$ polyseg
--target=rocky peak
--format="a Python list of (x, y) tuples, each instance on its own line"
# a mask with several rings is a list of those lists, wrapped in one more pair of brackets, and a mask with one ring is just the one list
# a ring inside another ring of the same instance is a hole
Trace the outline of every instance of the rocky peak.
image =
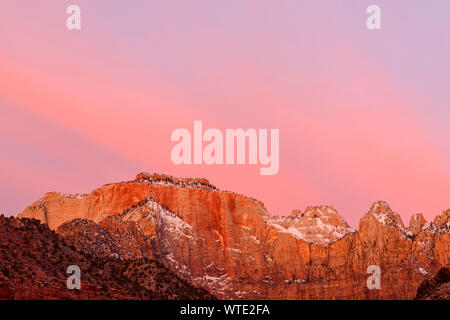
[(448, 209), (445, 211), (440, 215), (436, 216), (433, 222), (436, 227), (440, 229), (444, 229), (449, 232), (450, 228), (450, 209)]
[(412, 234), (415, 235), (422, 231), (423, 227), (425, 226), (427, 222), (424, 217), (422, 213), (417, 213), (412, 216), (409, 223), (409, 228)]
[(280, 230), (286, 233), (289, 233), (298, 238), (305, 240), (305, 241), (322, 245), (326, 245), (347, 235), (354, 232), (333, 207), (329, 206), (311, 206), (306, 208), (304, 212), (294, 209), (289, 217), (280, 217), (275, 220), (275, 223), (281, 227)]
[(371, 223), (375, 221), (384, 226), (391, 227), (401, 231), (405, 232), (405, 228), (400, 216), (398, 213), (392, 211), (388, 203), (384, 201), (376, 201), (372, 206), (370, 210), (361, 220), (360, 225), (366, 223)]
[(305, 209), (305, 211), (302, 215), (302, 219), (319, 219), (322, 223), (333, 226), (337, 227), (350, 228), (346, 221), (341, 217), (334, 207), (330, 206), (310, 206)]

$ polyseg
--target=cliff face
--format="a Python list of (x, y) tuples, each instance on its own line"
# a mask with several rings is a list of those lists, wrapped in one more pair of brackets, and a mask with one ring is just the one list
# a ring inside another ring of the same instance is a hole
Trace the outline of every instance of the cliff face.
[[(261, 202), (235, 193), (218, 190), (205, 179), (179, 179), (161, 175), (139, 174), (135, 181), (106, 185), (89, 194), (73, 196), (51, 193), (24, 210), (20, 216), (39, 219), (84, 250), (88, 250), (95, 255), (125, 258), (148, 257), (157, 259), (181, 277), (208, 290), (220, 298), (263, 299), (413, 299), (419, 284), (441, 267), (449, 264), (450, 249), (449, 245), (450, 209), (427, 224), (420, 214), (412, 218), (410, 227), (405, 228), (398, 214), (394, 213), (385, 202), (377, 202), (361, 220), (358, 231), (352, 230), (332, 207), (308, 207), (305, 212), (295, 211), (289, 217), (275, 217), (270, 215)], [(368, 265), (378, 265), (381, 270), (381, 290), (369, 290), (366, 285)], [(108, 246), (101, 245), (106, 239)]]

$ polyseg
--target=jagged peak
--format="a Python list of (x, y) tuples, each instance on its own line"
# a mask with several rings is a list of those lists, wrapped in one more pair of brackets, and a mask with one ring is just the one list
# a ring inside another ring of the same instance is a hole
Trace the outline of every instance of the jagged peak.
[(435, 217), (433, 221), (427, 222), (427, 221), (422, 213), (417, 213), (411, 216), (408, 227), (405, 227), (399, 214), (391, 210), (390, 206), (384, 201), (377, 201), (372, 206), (370, 210), (360, 221), (359, 230), (364, 229), (365, 226), (374, 222), (382, 225), (391, 227), (398, 230), (408, 238), (413, 239), (417, 237), (420, 233), (425, 231), (433, 233), (437, 232), (450, 233), (450, 209), (445, 210), (442, 214)]
[(391, 213), (392, 211), (388, 203), (382, 200), (377, 200), (379, 201), (374, 202), (371, 207), (370, 212)]
[(291, 215), (295, 216), (299, 216), (310, 215), (316, 213), (320, 215), (327, 213), (338, 214), (335, 208), (331, 206), (326, 205), (323, 205), (319, 206), (310, 206), (306, 207), (305, 211), (303, 212), (300, 210), (293, 210)]
[(303, 213), (301, 210), (293, 210), (290, 217), (297, 219), (302, 219), (306, 220), (311, 219), (319, 219), (325, 224), (326, 224), (348, 228), (350, 227), (347, 223), (333, 206), (325, 205), (320, 206), (308, 206)]
[(417, 213), (413, 215), (412, 215), (410, 219), (409, 225), (409, 229), (413, 235), (415, 235), (419, 233), (424, 227), (427, 223), (427, 222), (422, 213)]
[(350, 234), (355, 232), (345, 221), (332, 206), (308, 206), (303, 213), (301, 210), (293, 210), (291, 215), (287, 217), (279, 217), (271, 220), (270, 224), (274, 226), (283, 233), (288, 233), (295, 237), (306, 241), (307, 242), (325, 246), (330, 244), (333, 242), (345, 237)]
[(423, 213), (415, 213), (417, 214), (413, 214), (410, 219), (410, 226), (415, 224), (424, 222), (425, 223), (427, 222), (425, 218), (424, 217)]
[(450, 209), (446, 209), (448, 210), (444, 210), (442, 214), (435, 217), (433, 221), (434, 225), (439, 228), (443, 227), (449, 229), (450, 227)]
[(405, 227), (402, 220), (400, 216), (397, 212), (392, 211), (392, 210), (387, 202), (380, 200), (374, 203), (371, 208), (369, 212), (363, 217), (362, 221), (365, 221), (367, 217), (373, 216), (380, 224), (387, 226), (391, 226), (404, 231)]

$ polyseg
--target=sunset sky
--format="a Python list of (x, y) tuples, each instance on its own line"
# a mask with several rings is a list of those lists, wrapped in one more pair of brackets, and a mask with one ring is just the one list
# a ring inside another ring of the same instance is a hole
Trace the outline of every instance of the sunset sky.
[[(140, 171), (157, 172), (180, 176), (202, 176), (218, 187), (261, 199), (272, 214), (286, 215), (310, 205), (333, 205), (353, 228), (375, 200), (386, 200), (407, 224), (412, 213), (423, 212), (428, 220), (450, 206), (450, 1), (317, 0), (267, 1), (234, 0), (220, 1), (176, 1), (2, 0), (0, 6), (0, 213), (15, 215), (50, 190), (68, 193), (87, 193), (105, 183), (130, 180)], [(258, 166), (172, 165), (170, 134), (177, 128), (193, 129), (193, 120), (202, 120), (204, 128), (255, 128), (280, 128), (280, 170), (276, 176), (260, 176)], [(366, 9), (371, 3), (381, 6), (382, 31), (369, 31), (366, 27)], [(68, 30), (66, 9), (69, 4), (80, 5), (82, 30)]]

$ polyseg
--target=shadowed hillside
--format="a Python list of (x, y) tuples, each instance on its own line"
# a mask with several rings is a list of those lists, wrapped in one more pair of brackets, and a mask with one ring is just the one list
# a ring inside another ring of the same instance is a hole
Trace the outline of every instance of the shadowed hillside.
[[(209, 299), (213, 297), (204, 290), (195, 288), (178, 277), (156, 261), (146, 258), (125, 261), (109, 257), (97, 257), (77, 251), (75, 247), (37, 220), (25, 218), (20, 219), (11, 217), (7, 218), (0, 216), (0, 299), (7, 299)], [(70, 275), (65, 273), (68, 265), (78, 265), (81, 270), (81, 290), (69, 290), (66, 286), (66, 280)]]

